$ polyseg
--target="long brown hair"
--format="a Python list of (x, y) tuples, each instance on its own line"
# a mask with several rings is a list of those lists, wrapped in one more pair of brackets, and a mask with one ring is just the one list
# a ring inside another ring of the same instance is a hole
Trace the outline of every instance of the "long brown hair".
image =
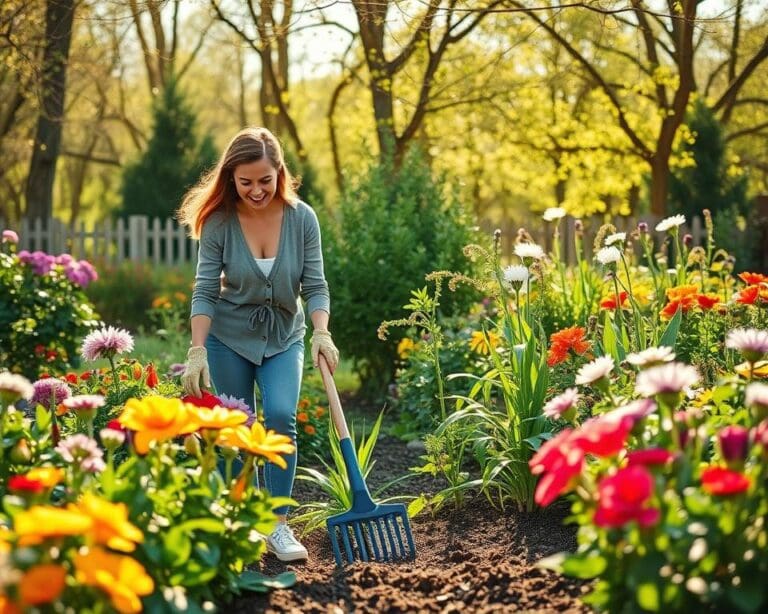
[(233, 172), (237, 166), (257, 161), (266, 157), (278, 172), (275, 196), (294, 207), (298, 197), (296, 191), (299, 185), (299, 179), (294, 177), (286, 167), (282, 148), (278, 140), (268, 129), (260, 127), (250, 127), (242, 130), (232, 139), (215, 167), (203, 175), (199, 182), (187, 192), (177, 213), (177, 218), (181, 224), (189, 226), (191, 238), (199, 238), (205, 221), (220, 207), (233, 208), (237, 201), (238, 196), (233, 180)]

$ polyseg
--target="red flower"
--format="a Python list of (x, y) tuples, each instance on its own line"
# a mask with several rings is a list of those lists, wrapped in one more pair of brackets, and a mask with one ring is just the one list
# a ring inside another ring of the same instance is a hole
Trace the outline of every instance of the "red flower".
[(747, 272), (743, 272), (738, 275), (740, 279), (750, 286), (759, 284), (764, 282), (768, 282), (768, 276), (760, 273)]
[(659, 448), (651, 448), (647, 449), (630, 451), (627, 455), (628, 466), (644, 465), (642, 466), (664, 465), (673, 460), (676, 455), (667, 449)]
[(582, 327), (575, 326), (553, 333), (550, 337), (550, 349), (547, 362), (550, 367), (566, 360), (571, 351), (576, 354), (581, 355), (585, 354), (591, 347), (591, 343), (585, 339), (586, 330)]
[(68, 383), (73, 384), (77, 384), (79, 379), (76, 373), (68, 373), (65, 375), (65, 379)]
[(751, 305), (755, 303), (760, 293), (760, 289), (758, 285), (752, 285), (744, 288), (736, 295), (735, 300), (738, 303)]
[(620, 470), (612, 476), (603, 478), (598, 485), (598, 506), (594, 516), (595, 524), (602, 527), (620, 527), (631, 521), (636, 521), (642, 527), (650, 526), (659, 521), (660, 513), (658, 509), (646, 506), (653, 493), (653, 478), (649, 471), (641, 465), (635, 465)]
[(155, 369), (151, 361), (146, 367), (146, 385), (150, 388), (155, 388), (159, 383), (159, 379)]
[(81, 373), (80, 378), (82, 381), (86, 381), (90, 379), (92, 376), (92, 372), (90, 371), (83, 371), (85, 372)]
[(107, 428), (123, 432), (126, 432), (127, 430), (120, 422), (118, 419), (113, 419), (108, 422), (106, 426)]
[(706, 310), (712, 309), (716, 304), (720, 302), (720, 297), (714, 294), (699, 294), (695, 297), (700, 308)]
[(30, 479), (23, 475), (16, 475), (10, 477), (8, 481), (8, 488), (13, 491), (37, 494), (43, 492), (44, 488), (43, 483), (37, 480)]
[(556, 436), (542, 445), (535, 455), (529, 460), (529, 466), (533, 475), (545, 474), (539, 479), (535, 493), (535, 500), (538, 505), (545, 506), (552, 502), (561, 494), (570, 490), (583, 467), (584, 455), (580, 448), (572, 446), (570, 441), (574, 431), (570, 429), (565, 429)]
[[(616, 295), (611, 295), (601, 300), (600, 305), (600, 309), (605, 309), (616, 310)], [(628, 294), (624, 291), (619, 292), (619, 302), (622, 308), (624, 307), (627, 300)]]
[(743, 474), (739, 472), (720, 467), (709, 467), (702, 471), (701, 477), (702, 487), (707, 493), (714, 495), (725, 496), (744, 492), (749, 488), (751, 483), (749, 478)]
[(189, 403), (198, 407), (209, 408), (213, 408), (217, 406), (221, 406), (221, 402), (218, 397), (204, 390), (201, 390), (202, 397), (198, 397), (191, 395), (184, 396), (181, 400), (186, 403)]
[(665, 319), (670, 319), (675, 316), (679, 308), (684, 313), (688, 312), (694, 305), (694, 296), (686, 296), (679, 299), (672, 300), (661, 310), (660, 315)]
[(635, 420), (629, 416), (616, 417), (609, 414), (605, 414), (587, 420), (574, 434), (572, 440), (585, 454), (590, 454), (600, 457), (612, 456), (624, 449), (627, 438), (634, 425)]

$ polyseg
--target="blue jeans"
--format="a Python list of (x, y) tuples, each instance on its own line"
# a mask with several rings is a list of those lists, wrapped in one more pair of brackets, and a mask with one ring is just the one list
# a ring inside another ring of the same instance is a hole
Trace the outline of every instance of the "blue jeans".
[[(284, 351), (268, 358), (264, 358), (261, 365), (256, 365), (233, 351), (211, 334), (206, 341), (211, 378), (217, 394), (224, 394), (241, 399), (255, 412), (255, 383), (260, 391), (266, 428), (287, 436), (296, 444), (296, 414), (301, 385), (304, 357), (304, 340), (297, 341)], [(291, 455), (283, 455), (287, 462), (287, 469), (282, 469), (272, 463), (266, 463), (264, 470), (264, 483), (271, 496), (291, 496), (296, 471), (297, 455), (295, 450)], [(273, 510), (277, 514), (287, 514), (289, 506), (282, 506)]]

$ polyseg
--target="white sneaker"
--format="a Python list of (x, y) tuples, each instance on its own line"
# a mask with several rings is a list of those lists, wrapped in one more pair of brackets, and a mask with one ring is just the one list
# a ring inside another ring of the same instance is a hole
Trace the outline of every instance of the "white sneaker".
[(267, 537), (266, 542), (268, 550), (274, 554), (280, 561), (287, 562), (308, 559), (308, 553), (305, 547), (300, 543), (287, 523), (280, 522), (271, 534)]

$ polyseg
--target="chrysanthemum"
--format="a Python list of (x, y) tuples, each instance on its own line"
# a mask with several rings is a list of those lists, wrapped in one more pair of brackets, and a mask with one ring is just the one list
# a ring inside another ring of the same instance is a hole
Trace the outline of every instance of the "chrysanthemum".
[(663, 232), (671, 230), (678, 228), (686, 223), (685, 215), (679, 214), (664, 219), (656, 225), (655, 230), (659, 232)]
[(89, 473), (96, 473), (104, 470), (105, 466), (103, 459), (103, 452), (99, 447), (95, 440), (81, 433), (78, 433), (63, 440), (57, 445), (55, 449), (65, 461), (78, 465), (81, 471)]
[(34, 388), (27, 378), (20, 375), (14, 374), (3, 370), (0, 374), (0, 398), (3, 402), (8, 404), (13, 403), (20, 399), (28, 399), (34, 394)]
[(577, 373), (575, 383), (578, 385), (589, 385), (599, 381), (608, 377), (613, 369), (615, 365), (612, 357), (608, 356), (602, 356), (582, 366)]
[(695, 367), (677, 362), (672, 362), (662, 365), (656, 366), (640, 372), (636, 381), (635, 390), (638, 394), (650, 397), (658, 394), (677, 393), (682, 392), (696, 384), (701, 376)]
[(747, 361), (754, 362), (761, 359), (768, 351), (768, 331), (764, 330), (738, 328), (730, 331), (726, 338), (725, 345), (730, 349), (739, 350)]
[(671, 362), (675, 359), (675, 354), (671, 348), (667, 346), (661, 346), (659, 347), (650, 347), (638, 353), (631, 353), (626, 356), (626, 360), (631, 364), (643, 368), (654, 366), (664, 363)]
[(615, 246), (608, 246), (600, 249), (595, 256), (596, 260), (601, 264), (605, 266), (619, 262), (621, 258), (621, 253)]
[(529, 258), (539, 260), (545, 258), (545, 253), (542, 247), (537, 244), (528, 242), (523, 242), (521, 243), (517, 243), (514, 248), (514, 254), (520, 258), (523, 259)]
[(544, 415), (552, 419), (556, 419), (562, 417), (570, 410), (575, 408), (578, 402), (580, 395), (577, 388), (572, 387), (566, 389), (563, 393), (553, 398), (544, 405), (543, 410)]
[(563, 218), (566, 214), (565, 209), (560, 207), (550, 207), (545, 210), (542, 216), (545, 221), (554, 221)]
[(605, 246), (610, 246), (614, 243), (619, 242), (626, 242), (626, 232), (618, 232), (609, 235), (605, 238), (604, 243)]
[(65, 382), (56, 378), (46, 378), (35, 381), (32, 385), (34, 391), (30, 399), (30, 403), (33, 408), (38, 404), (48, 407), (52, 404), (55, 407), (71, 396), (71, 389)]
[(570, 352), (580, 355), (585, 354), (591, 347), (591, 343), (585, 339), (586, 330), (582, 327), (573, 326), (554, 333), (550, 336), (550, 348), (547, 363), (551, 367), (568, 359)]
[(528, 268), (523, 265), (515, 264), (517, 265), (511, 265), (506, 267), (503, 272), (503, 278), (506, 283), (516, 289), (520, 287), (524, 282), (528, 280), (530, 274)]
[(110, 326), (91, 332), (84, 340), (81, 349), (81, 353), (86, 360), (90, 361), (94, 361), (102, 357), (107, 358), (133, 350), (134, 340), (128, 331)]

